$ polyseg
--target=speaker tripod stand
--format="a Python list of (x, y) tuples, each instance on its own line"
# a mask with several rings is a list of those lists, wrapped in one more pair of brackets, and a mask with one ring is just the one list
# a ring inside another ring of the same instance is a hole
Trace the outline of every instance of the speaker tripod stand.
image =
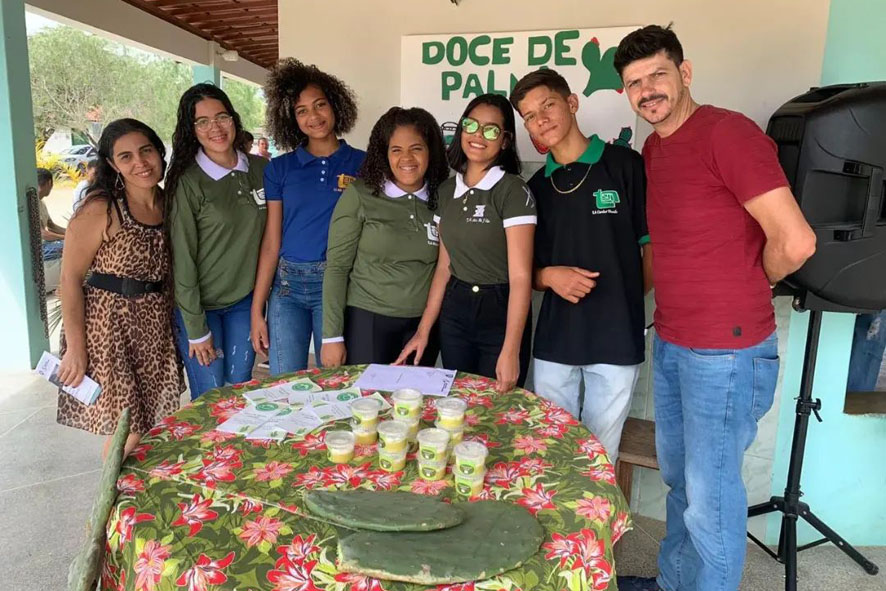
[[(825, 543), (832, 542), (871, 575), (877, 575), (879, 567), (868, 560), (813, 513), (807, 504), (800, 501), (801, 495), (800, 482), (810, 414), (814, 413), (820, 423), (822, 419), (818, 413), (821, 407), (821, 400), (811, 398), (822, 317), (822, 310), (810, 310), (810, 316), (799, 396), (797, 400), (796, 414), (786, 487), (783, 497), (771, 497), (769, 501), (749, 507), (748, 516), (753, 517), (775, 512), (783, 513), (777, 553), (769, 549), (765, 544), (749, 533), (748, 537), (776, 560), (785, 565), (785, 591), (797, 591), (797, 552)], [(797, 523), (799, 518), (803, 519), (825, 537), (819, 540), (797, 547)]]

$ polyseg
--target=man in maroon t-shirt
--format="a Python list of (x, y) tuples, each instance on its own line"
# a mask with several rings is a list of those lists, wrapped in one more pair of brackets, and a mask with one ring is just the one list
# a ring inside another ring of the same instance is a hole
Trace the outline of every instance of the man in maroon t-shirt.
[(694, 103), (689, 90), (693, 71), (674, 32), (654, 24), (629, 34), (620, 44), (613, 60), (634, 110), (655, 128), (643, 147), (647, 179), (647, 215), (651, 241), (656, 304), (653, 361), (657, 453), (663, 479), (670, 488), (667, 499), (667, 532), (660, 549), (658, 587), (667, 591), (735, 591), (739, 588), (746, 547), (747, 498), (741, 476), (742, 456), (756, 435), (756, 425), (772, 404), (778, 370), (777, 346), (770, 286), (799, 268), (814, 251), (816, 239), (791, 193), (772, 142), (753, 121), (735, 111)]

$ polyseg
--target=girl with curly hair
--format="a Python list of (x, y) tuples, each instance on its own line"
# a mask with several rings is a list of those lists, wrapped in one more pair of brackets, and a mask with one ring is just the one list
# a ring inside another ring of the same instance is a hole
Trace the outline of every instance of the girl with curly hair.
[(267, 100), (267, 129), (278, 147), (289, 152), (272, 160), (266, 169), (264, 183), (268, 205), (268, 216), (262, 243), (251, 313), (251, 339), (254, 350), (268, 353), (271, 375), (306, 369), (312, 333), (315, 353), (319, 355), (322, 330), (322, 292), (330, 218), (340, 196), (355, 177), (366, 153), (352, 147), (338, 136), (350, 131), (356, 122), (357, 110), (354, 94), (340, 79), (290, 58), (280, 61), (272, 71), (265, 88)]
[(242, 151), (243, 130), (240, 119), (225, 92), (210, 84), (198, 84), (185, 92), (180, 101), (176, 128), (173, 137), (172, 160), (165, 187), (172, 200), (169, 216), (172, 244), (178, 344), (187, 371), (193, 399), (210, 389), (251, 379), (255, 356), (249, 341), (250, 313), (261, 234), (265, 226), (266, 209), (262, 181), (266, 159)]
[(531, 328), (529, 323), (534, 232), (537, 218), (534, 197), (519, 176), (520, 164), (515, 141), (515, 120), (512, 107), (504, 96), (485, 93), (469, 103), (460, 121), (448, 153), (450, 164), (457, 174), (441, 185), (439, 210), (440, 254), (426, 310), (415, 336), (406, 346), (397, 361), (402, 364), (413, 351), (420, 355), (426, 345), (431, 328), (439, 316), (441, 353), (444, 367), (495, 378), (497, 391), (506, 392), (524, 383), (529, 363)]
[[(324, 366), (371, 363), (392, 363), (415, 333), (425, 307), (438, 254), (439, 242), (433, 217), (438, 189), (449, 173), (440, 127), (432, 115), (423, 109), (393, 107), (372, 128), (366, 158), (357, 180), (344, 192), (333, 213), (329, 234), (327, 267), (323, 285), (323, 339), (321, 358)], [(435, 330), (430, 330), (427, 348), (414, 360), (416, 364), (434, 366), (439, 349)]]

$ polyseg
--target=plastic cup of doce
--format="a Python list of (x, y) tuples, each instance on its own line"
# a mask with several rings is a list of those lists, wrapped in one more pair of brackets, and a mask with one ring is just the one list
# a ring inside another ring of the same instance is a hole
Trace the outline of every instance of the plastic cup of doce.
[(405, 467), (406, 459), (406, 449), (400, 452), (389, 452), (385, 450), (379, 450), (379, 467), (383, 470), (389, 472), (395, 472), (401, 470)]
[(483, 443), (475, 441), (460, 442), (454, 447), (453, 452), (455, 456), (455, 474), (459, 476), (464, 476), (471, 477), (485, 472), (485, 462), (488, 455), (488, 450)]
[(417, 419), (421, 416), (423, 396), (418, 390), (407, 388), (396, 390), (392, 393), (393, 409), (393, 416), (398, 419), (402, 420), (413, 419)]
[(464, 424), (464, 417), (467, 407), (467, 403), (462, 399), (455, 397), (444, 397), (436, 401), (436, 407), (438, 416), (437, 421), (437, 426), (450, 430), (457, 430), (462, 428)]
[(420, 459), (418, 463), (418, 469), (419, 475), (423, 480), (434, 481), (441, 480), (445, 475), (446, 465), (446, 461), (429, 462)]
[(418, 432), (417, 438), (419, 449), (418, 457), (420, 461), (432, 463), (437, 463), (441, 462), (445, 463), (447, 456), (446, 454), (450, 436), (446, 430), (437, 428), (426, 428)]
[(387, 452), (396, 453), (405, 452), (408, 441), (408, 434), (409, 428), (407, 424), (399, 421), (392, 420), (382, 422), (377, 426), (379, 452), (383, 450)]
[(353, 417), (353, 425), (361, 431), (365, 431), (374, 430), (378, 423), (378, 416), (381, 406), (380, 401), (374, 398), (366, 398), (355, 399), (350, 405)]
[(483, 472), (475, 476), (456, 475), (454, 480), (456, 492), (460, 495), (468, 497), (472, 497), (478, 495), (483, 490), (485, 474), (485, 469)]
[(394, 418), (395, 421), (403, 423), (407, 428), (407, 441), (410, 443), (414, 443), (416, 440), (418, 432), (420, 428), (420, 418), (400, 420), (399, 418)]
[(356, 425), (352, 425), (352, 431), (355, 437), (357, 445), (370, 445), (376, 443), (377, 439), (377, 431), (375, 427), (368, 429), (364, 429)]
[(330, 431), (326, 433), (325, 442), (327, 448), (329, 460), (337, 464), (350, 462), (354, 455), (354, 448), (356, 439), (354, 433), (347, 431)]

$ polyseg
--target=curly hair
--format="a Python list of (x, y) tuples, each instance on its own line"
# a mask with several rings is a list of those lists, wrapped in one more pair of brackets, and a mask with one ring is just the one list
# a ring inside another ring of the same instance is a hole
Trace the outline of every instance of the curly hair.
[(121, 197), (123, 192), (118, 186), (118, 173), (111, 165), (114, 155), (114, 146), (120, 138), (131, 133), (142, 133), (157, 151), (161, 160), (161, 179), (166, 167), (166, 149), (162, 141), (152, 128), (140, 121), (129, 118), (122, 118), (114, 121), (105, 126), (97, 145), (96, 174), (95, 180), (86, 190), (86, 196), (81, 206), (74, 212), (75, 216), (86, 209), (83, 205), (97, 199), (106, 199), (110, 197)]
[(377, 197), (386, 180), (394, 180), (388, 157), (388, 148), (390, 140), (397, 128), (403, 126), (413, 126), (428, 146), (429, 157), (428, 168), (425, 174), (429, 195), (427, 205), (429, 209), (435, 210), (437, 202), (437, 188), (449, 177), (449, 167), (446, 155), (446, 150), (440, 127), (433, 115), (421, 108), (411, 108), (391, 107), (376, 123), (371, 132), (366, 152), (366, 157), (358, 174)]
[(234, 124), (235, 149), (242, 150), (244, 142), (243, 129), (240, 117), (234, 108), (228, 96), (219, 88), (209, 83), (202, 83), (193, 86), (184, 93), (180, 100), (177, 115), (177, 123), (173, 135), (171, 161), (165, 183), (165, 190), (170, 199), (166, 202), (171, 203), (179, 181), (184, 172), (194, 161), (200, 146), (195, 127), (196, 104), (205, 99), (215, 99), (221, 102), (227, 112), (232, 116)]
[(329, 102), (335, 117), (334, 133), (337, 137), (349, 132), (357, 121), (357, 106), (354, 91), (338, 78), (320, 70), (314, 65), (306, 65), (294, 58), (280, 59), (269, 74), (264, 90), (267, 102), (266, 115), (266, 129), (277, 146), (285, 150), (294, 150), (307, 141), (307, 137), (300, 129), (295, 116), (295, 106), (302, 91), (310, 85), (318, 87), (324, 94)]
[(498, 94), (489, 93), (475, 97), (467, 106), (459, 121), (456, 131), (448, 149), (448, 155), (450, 166), (457, 172), (463, 173), (467, 170), (468, 159), (462, 147), (461, 142), (463, 131), (462, 120), (470, 114), (473, 109), (479, 105), (484, 104), (495, 107), (502, 113), (504, 124), (502, 146), (498, 155), (489, 167), (501, 166), (508, 174), (520, 175), (521, 170), (521, 163), (517, 149), (515, 121), (514, 112), (507, 98)]

